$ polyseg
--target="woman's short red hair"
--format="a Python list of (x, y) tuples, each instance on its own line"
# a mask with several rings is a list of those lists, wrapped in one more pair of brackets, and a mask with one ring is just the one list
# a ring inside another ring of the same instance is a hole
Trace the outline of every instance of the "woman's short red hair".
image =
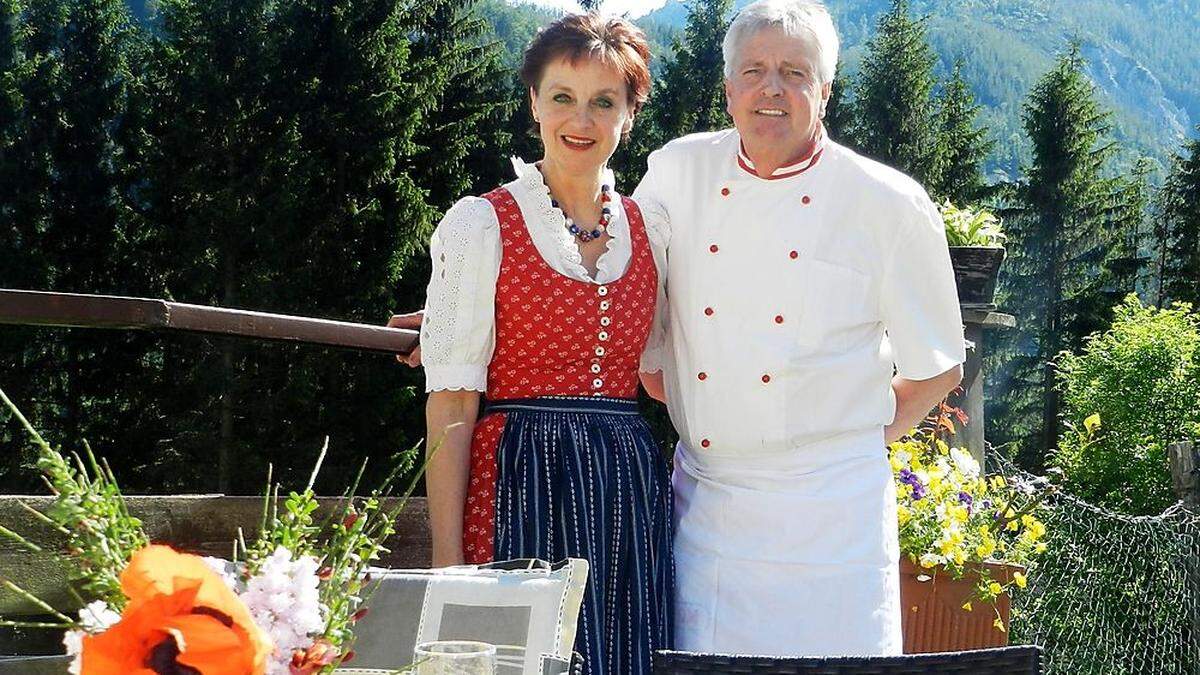
[(573, 64), (584, 58), (597, 60), (616, 69), (623, 77), (627, 85), (628, 103), (635, 113), (641, 109), (649, 94), (651, 79), (649, 68), (650, 53), (649, 44), (642, 30), (626, 19), (613, 17), (603, 17), (595, 12), (582, 14), (569, 14), (541, 29), (525, 51), (519, 77), (525, 85), (536, 90), (547, 65), (560, 59), (566, 59)]

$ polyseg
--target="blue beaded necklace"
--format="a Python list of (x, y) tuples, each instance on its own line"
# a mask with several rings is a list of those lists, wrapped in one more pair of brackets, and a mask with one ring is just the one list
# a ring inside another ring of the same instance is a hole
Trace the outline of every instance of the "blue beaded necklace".
[[(609, 205), (611, 201), (611, 186), (602, 183), (600, 197), (602, 205), (600, 220), (594, 229), (587, 230), (576, 224), (570, 216), (563, 212), (565, 220), (566, 229), (582, 243), (586, 243), (601, 236), (606, 230), (612, 218), (612, 210)], [(559, 208), (559, 204), (552, 196), (551, 203), (554, 208)]]

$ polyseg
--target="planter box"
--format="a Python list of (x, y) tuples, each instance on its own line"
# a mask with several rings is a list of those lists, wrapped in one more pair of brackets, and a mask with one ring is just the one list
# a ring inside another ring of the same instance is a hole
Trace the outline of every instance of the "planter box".
[[(997, 630), (994, 626), (995, 614), (988, 604), (974, 599), (978, 573), (967, 573), (960, 579), (954, 579), (945, 570), (925, 570), (902, 556), (900, 563), (902, 621), (904, 650), (905, 654), (968, 650), (1008, 646), (1008, 633)], [(1013, 572), (1024, 571), (1018, 566), (999, 564), (986, 564), (990, 578), (1003, 584), (1011, 580)], [(1005, 626), (1009, 626), (1011, 611), (1010, 598), (1005, 594), (997, 599), (996, 605)], [(974, 610), (968, 611), (961, 606), (970, 599)], [(923, 582), (917, 580), (922, 574), (934, 578)]]
[(951, 246), (949, 250), (959, 296), (959, 303), (964, 304), (976, 304), (987, 305), (993, 303), (996, 284), (1000, 267), (1006, 255), (1006, 250), (1001, 247), (985, 247)]

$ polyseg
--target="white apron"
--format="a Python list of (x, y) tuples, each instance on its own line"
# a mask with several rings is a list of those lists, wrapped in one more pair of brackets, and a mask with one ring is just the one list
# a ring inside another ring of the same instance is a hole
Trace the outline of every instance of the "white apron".
[(681, 442), (676, 448), (674, 478), (677, 526), (675, 542), (676, 578), (676, 648), (689, 651), (783, 656), (882, 655), (902, 653), (895, 490), (881, 431), (845, 433), (786, 453), (733, 457), (716, 457), (693, 453)]

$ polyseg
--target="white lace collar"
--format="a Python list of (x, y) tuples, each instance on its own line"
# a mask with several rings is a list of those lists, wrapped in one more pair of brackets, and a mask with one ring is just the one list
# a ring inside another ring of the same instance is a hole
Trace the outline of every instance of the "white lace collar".
[(615, 278), (613, 271), (619, 264), (621, 273), (628, 261), (612, 253), (619, 240), (625, 242), (623, 249), (631, 249), (629, 227), (620, 196), (615, 189), (615, 177), (610, 168), (605, 168), (602, 181), (613, 186), (613, 217), (607, 230), (611, 237), (606, 244), (606, 248), (597, 261), (597, 272), (594, 278), (590, 276), (583, 265), (576, 238), (567, 231), (565, 213), (552, 204), (549, 189), (540, 170), (534, 165), (514, 156), (511, 160), (517, 178), (505, 186), (522, 207), (522, 214), (532, 237), (538, 242), (553, 243), (553, 248), (567, 267), (572, 270), (572, 276), (582, 279)]

